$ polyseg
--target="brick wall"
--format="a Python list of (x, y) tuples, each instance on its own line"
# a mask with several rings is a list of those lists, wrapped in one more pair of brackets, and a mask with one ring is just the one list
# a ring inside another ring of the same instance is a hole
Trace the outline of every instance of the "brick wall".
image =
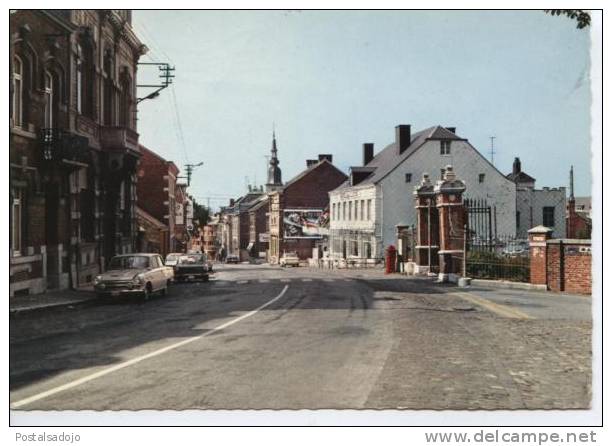
[(546, 285), (548, 290), (580, 294), (592, 294), (592, 268), (591, 245), (590, 240), (564, 239), (533, 240), (535, 235), (531, 235), (530, 241), (531, 270), (530, 275), (532, 284)]
[(547, 281), (547, 285), (550, 290), (582, 294), (591, 294), (592, 284), (591, 265), (592, 261), (590, 240), (556, 239), (547, 241), (547, 260), (546, 265)]

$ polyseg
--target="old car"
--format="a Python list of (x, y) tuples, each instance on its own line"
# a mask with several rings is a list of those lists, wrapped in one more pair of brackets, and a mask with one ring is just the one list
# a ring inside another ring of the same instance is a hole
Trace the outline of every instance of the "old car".
[(234, 255), (228, 255), (226, 258), (225, 263), (230, 264), (230, 263), (237, 264), (239, 263), (239, 259), (238, 256)]
[(166, 266), (170, 266), (172, 267), (177, 264), (178, 259), (183, 255), (185, 254), (183, 253), (168, 253), (166, 257), (165, 264)]
[(205, 254), (187, 254), (180, 256), (177, 263), (174, 267), (174, 277), (176, 281), (193, 280), (198, 279), (206, 281), (209, 279), (208, 270), (208, 266)]
[(294, 252), (290, 252), (288, 253), (284, 253), (280, 260), (280, 267), (295, 266), (295, 267), (299, 266), (299, 259), (298, 255)]
[(142, 253), (118, 255), (112, 258), (106, 272), (95, 277), (94, 288), (97, 295), (101, 297), (110, 297), (132, 295), (140, 295), (147, 301), (153, 293), (159, 292), (163, 295), (167, 293), (168, 286), (172, 281), (174, 276), (173, 269), (164, 265), (162, 258), (159, 254)]

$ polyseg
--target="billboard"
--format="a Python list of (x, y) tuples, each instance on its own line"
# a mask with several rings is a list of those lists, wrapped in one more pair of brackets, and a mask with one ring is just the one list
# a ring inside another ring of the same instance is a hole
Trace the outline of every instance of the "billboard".
[(327, 235), (329, 231), (325, 224), (326, 215), (322, 209), (285, 209), (283, 212), (283, 235), (285, 239), (318, 239), (325, 235)]

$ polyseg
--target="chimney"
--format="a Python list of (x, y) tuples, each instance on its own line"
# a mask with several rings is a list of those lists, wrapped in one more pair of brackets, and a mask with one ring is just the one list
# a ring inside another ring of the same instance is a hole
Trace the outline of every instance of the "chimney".
[(307, 158), (306, 163), (307, 168), (309, 168), (313, 165), (318, 163), (318, 160), (314, 159), (308, 159)]
[(518, 174), (521, 172), (521, 163), (519, 158), (517, 157), (515, 157), (513, 164), (513, 169), (512, 171), (513, 175), (517, 175)]
[(234, 206), (235, 202), (235, 200), (234, 199), (230, 199), (229, 201), (229, 205), (230, 207)]
[(410, 146), (411, 138), (411, 125), (399, 125), (395, 127), (396, 139), (395, 141), (398, 148), (398, 153), (401, 154)]
[(374, 149), (374, 143), (364, 143), (363, 146), (363, 165), (365, 166), (373, 159)]
[(456, 127), (446, 127), (446, 131), (447, 130), (454, 134), (456, 133)]
[(327, 159), (331, 164), (334, 156), (331, 154), (319, 154), (318, 156), (318, 160), (321, 161), (322, 161), (325, 159)]

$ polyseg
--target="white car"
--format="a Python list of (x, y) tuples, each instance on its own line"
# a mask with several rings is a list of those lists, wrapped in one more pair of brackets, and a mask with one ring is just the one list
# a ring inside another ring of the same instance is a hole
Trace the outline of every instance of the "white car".
[(298, 255), (294, 252), (289, 252), (291, 253), (284, 253), (280, 260), (280, 267), (295, 266), (295, 267), (299, 266), (299, 259)]
[(165, 265), (168, 266), (175, 266), (177, 263), (179, 258), (185, 254), (183, 253), (170, 253), (166, 255)]
[(107, 271), (95, 278), (94, 287), (97, 295), (101, 297), (110, 297), (132, 295), (140, 295), (147, 301), (153, 293), (159, 292), (163, 295), (167, 293), (168, 286), (173, 280), (174, 272), (172, 267), (165, 266), (159, 254), (141, 253), (126, 254), (113, 257), (110, 262)]

